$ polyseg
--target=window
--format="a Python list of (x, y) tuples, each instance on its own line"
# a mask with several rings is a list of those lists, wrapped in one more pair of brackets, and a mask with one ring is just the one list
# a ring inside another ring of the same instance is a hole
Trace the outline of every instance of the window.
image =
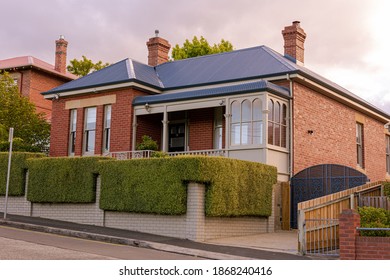
[(356, 123), (356, 137), (357, 155), (357, 164), (362, 168), (364, 168), (364, 139), (363, 128), (363, 124), (359, 123)]
[(386, 135), (386, 170), (389, 175), (390, 173), (390, 136), (388, 135)]
[(70, 123), (69, 142), (69, 155), (74, 155), (75, 151), (76, 134), (77, 120), (77, 109), (72, 109), (70, 112)]
[(95, 145), (96, 127), (96, 107), (85, 108), (85, 115), (84, 136), (84, 152), (88, 154), (94, 154)]
[(214, 131), (213, 148), (216, 149), (222, 149), (222, 144), (223, 134), (222, 136), (223, 130), (223, 112), (222, 107), (218, 107), (214, 109)]
[(286, 148), (287, 146), (287, 108), (286, 104), (281, 103), (277, 101), (269, 100), (268, 105), (268, 144), (269, 144)]
[(111, 121), (111, 105), (107, 105), (104, 107), (104, 111), (103, 136), (103, 153), (108, 152), (109, 152), (110, 148), (110, 139)]
[(232, 116), (231, 121), (231, 145), (241, 145), (262, 144), (262, 108), (260, 99), (257, 98), (253, 100), (246, 99), (241, 102), (236, 100), (231, 103), (231, 112)]

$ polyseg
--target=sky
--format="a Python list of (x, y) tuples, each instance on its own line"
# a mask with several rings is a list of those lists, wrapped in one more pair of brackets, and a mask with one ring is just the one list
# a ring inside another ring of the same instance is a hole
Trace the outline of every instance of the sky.
[(20, 56), (31, 55), (54, 65), (55, 40), (62, 34), (68, 42), (68, 60), (75, 58), (80, 59), (84, 55), (95, 62), (100, 61), (114, 63), (128, 57), (147, 64), (147, 52), (146, 41), (153, 36), (158, 28), (160, 36), (168, 40), (172, 46), (181, 45), (187, 39), (204, 36), (210, 44), (218, 43), (222, 39), (230, 41), (236, 50), (261, 45), (265, 45), (283, 54), (283, 41), (281, 30), (296, 20), (300, 22), (307, 35), (305, 46), (305, 66), (310, 69), (340, 85), (386, 112), (390, 114), (390, 59), (389, 54), (390, 0), (329, 0), (325, 1), (303, 0), (192, 0), (109, 0), (15, 0), (9, 1), (1, 0), (0, 49), (0, 60)]

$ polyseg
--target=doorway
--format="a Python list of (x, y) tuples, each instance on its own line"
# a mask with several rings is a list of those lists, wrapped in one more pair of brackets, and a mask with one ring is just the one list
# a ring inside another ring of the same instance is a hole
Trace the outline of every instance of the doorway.
[(169, 124), (169, 144), (168, 151), (171, 152), (180, 152), (185, 151), (185, 123), (176, 123), (172, 124)]

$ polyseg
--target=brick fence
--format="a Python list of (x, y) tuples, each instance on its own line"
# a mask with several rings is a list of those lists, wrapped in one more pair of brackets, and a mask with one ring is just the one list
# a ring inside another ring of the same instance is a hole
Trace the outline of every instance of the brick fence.
[[(110, 211), (105, 211), (99, 208), (100, 192), (100, 177), (98, 177), (96, 189), (96, 203), (32, 203), (28, 201), (26, 197), (9, 197), (8, 202), (8, 213), (18, 215), (38, 217), (71, 222), (131, 230), (148, 233), (197, 241), (224, 237), (248, 235), (274, 231), (274, 202), (272, 205), (272, 213), (270, 217), (205, 217), (205, 185), (197, 183), (188, 183), (187, 190), (187, 213), (183, 215), (172, 216)], [(4, 207), (4, 196), (0, 196), (0, 212)], [(28, 178), (26, 181), (26, 191), (28, 187)], [(274, 201), (274, 191), (273, 196), (272, 201)]]
[(354, 209), (345, 209), (339, 217), (339, 221), (340, 253), (340, 259), (345, 260), (390, 260), (390, 237), (375, 237), (359, 236), (359, 232), (357, 229), (360, 225), (360, 216)]

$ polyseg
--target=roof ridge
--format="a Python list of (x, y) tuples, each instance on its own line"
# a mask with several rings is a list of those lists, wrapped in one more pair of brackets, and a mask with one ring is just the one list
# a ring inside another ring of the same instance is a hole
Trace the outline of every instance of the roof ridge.
[(276, 59), (285, 66), (291, 70), (298, 70), (298, 67), (295, 67), (295, 64), (283, 56), (272, 49), (264, 45), (262, 47), (264, 51), (265, 51), (269, 54)]
[(129, 79), (133, 79), (132, 78), (136, 79), (136, 76), (134, 68), (133, 61), (133, 60), (129, 58), (127, 59), (126, 60), (126, 64), (127, 72)]
[(169, 61), (158, 65), (155, 67), (169, 63), (183, 62), (186, 61), (197, 59), (203, 59), (208, 58), (214, 56), (219, 56), (229, 54), (242, 52), (247, 51), (254, 49), (258, 49), (264, 47), (262, 46), (255, 46), (253, 47), (252, 47), (241, 49), (236, 50), (228, 51), (217, 53), (210, 54), (197, 56), (195, 57), (191, 57), (178, 60)]

